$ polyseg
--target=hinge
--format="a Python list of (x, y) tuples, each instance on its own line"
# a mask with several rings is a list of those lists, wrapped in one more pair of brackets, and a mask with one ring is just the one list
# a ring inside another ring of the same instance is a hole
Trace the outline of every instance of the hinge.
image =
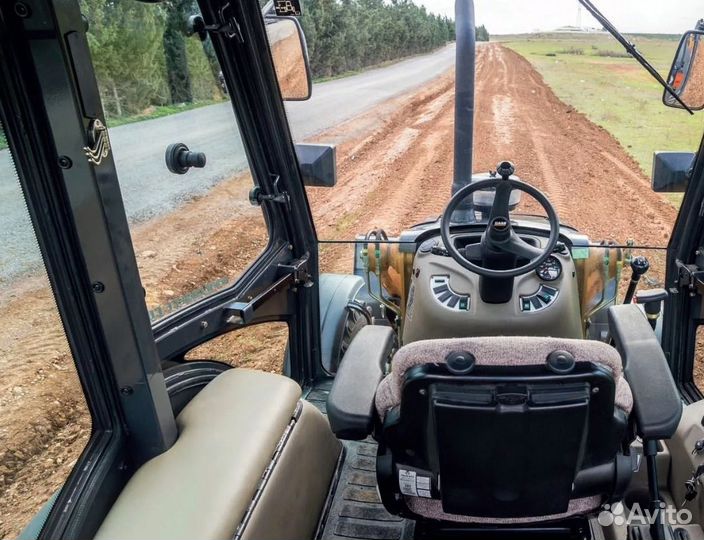
[(237, 301), (227, 305), (223, 309), (224, 320), (229, 324), (249, 324), (256, 315), (256, 311), (278, 293), (287, 289), (294, 291), (300, 286), (308, 287), (313, 284), (308, 266), (309, 256), (305, 256), (288, 264), (278, 264), (279, 278), (273, 284), (253, 298), (249, 298), (245, 302)]
[(290, 197), (289, 193), (279, 188), (280, 177), (277, 175), (273, 182), (273, 194), (267, 194), (258, 186), (253, 187), (250, 191), (249, 197), (250, 203), (254, 206), (261, 206), (262, 202), (269, 201), (281, 204), (284, 204), (289, 212), (291, 211)]
[(218, 11), (218, 24), (206, 25), (201, 15), (192, 15), (187, 22), (187, 35), (197, 35), (201, 41), (205, 41), (207, 37), (208, 33), (214, 33), (221, 34), (230, 39), (236, 39), (240, 44), (244, 44), (244, 38), (239, 24), (234, 14), (231, 3), (227, 1)]
[(704, 293), (704, 271), (701, 270), (699, 266), (692, 264), (687, 264), (677, 261), (678, 275), (678, 286), (682, 289), (686, 289), (690, 295), (698, 294), (703, 295)]

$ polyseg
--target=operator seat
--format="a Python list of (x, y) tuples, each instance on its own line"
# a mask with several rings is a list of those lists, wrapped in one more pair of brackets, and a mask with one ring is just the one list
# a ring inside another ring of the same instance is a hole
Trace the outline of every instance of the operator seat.
[(371, 432), (378, 443), (376, 470), (380, 496), (388, 512), (416, 520), (503, 525), (542, 522), (589, 514), (605, 502), (619, 500), (629, 483), (635, 464), (627, 449), (635, 436), (629, 418), (635, 402), (617, 350), (602, 342), (538, 337), (483, 337), (416, 341), (399, 349), (390, 362), (389, 329), (365, 326), (349, 347), (328, 397), (328, 417), (334, 433), (341, 439), (365, 439)]
[[(636, 435), (640, 437), (647, 466), (651, 507), (662, 504), (658, 488), (657, 463), (658, 441), (672, 438), (682, 415), (682, 401), (663, 350), (644, 313), (635, 304), (609, 307), (609, 329), (615, 348), (603, 342), (539, 337), (485, 337), (417, 341), (400, 348), (394, 356), (395, 336), (389, 327), (363, 326), (346, 351), (327, 400), (328, 421), (339, 439), (360, 440), (372, 435), (378, 442), (376, 469), (380, 497), (388, 512), (415, 520), (432, 535), (447, 528), (462, 531), (510, 530), (543, 531), (542, 522), (553, 522), (550, 528), (578, 527), (604, 503), (620, 500), (639, 464), (639, 453), (629, 449)], [(665, 534), (657, 524), (657, 535)]]
[(632, 459), (623, 452), (632, 439), (628, 421), (634, 401), (617, 351), (603, 342), (535, 337), (483, 337), (419, 341), (403, 347), (394, 356), (390, 372), (379, 384), (375, 400), (379, 421), (378, 438), (377, 477), (382, 500), (389, 512), (409, 517), (468, 523), (527, 523), (553, 520), (590, 513), (606, 501), (618, 499), (628, 485), (633, 469)]

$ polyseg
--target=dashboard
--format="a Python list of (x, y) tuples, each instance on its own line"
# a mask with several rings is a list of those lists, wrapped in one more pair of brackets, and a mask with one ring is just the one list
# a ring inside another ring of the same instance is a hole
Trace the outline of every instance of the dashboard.
[[(450, 257), (438, 235), (424, 241), (419, 247), (415, 256), (402, 337), (403, 344), (424, 339), (462, 337), (489, 335), (535, 335), (574, 338), (583, 338), (578, 286), (575, 265), (569, 250), (564, 243), (559, 243), (551, 255), (535, 270), (514, 278), (509, 301), (503, 302), (491, 301), (492, 281), (482, 283), (483, 278), (463, 268)], [(535, 247), (546, 247), (548, 238), (536, 233), (517, 231), (521, 238)], [(453, 235), (454, 246), (462, 248), (479, 240), (476, 233)]]

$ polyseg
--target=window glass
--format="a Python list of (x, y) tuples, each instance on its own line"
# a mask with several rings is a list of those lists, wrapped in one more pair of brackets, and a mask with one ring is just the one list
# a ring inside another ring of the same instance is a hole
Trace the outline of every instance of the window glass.
[(0, 538), (14, 538), (65, 481), (88, 440), (91, 430), (91, 419), (45, 269), (4, 134), (0, 125), (0, 236), (2, 247), (0, 254), (0, 387)]
[(694, 359), (693, 370), (693, 379), (695, 384), (700, 391), (700, 392), (704, 392), (704, 326), (699, 325), (696, 330)]
[[(197, 13), (197, 3), (188, 1), (149, 4), (140, 2), (105, 2), (101, 0), (81, 0), (82, 12), (89, 22), (88, 37), (106, 117), (117, 170), (150, 316), (155, 321), (230, 286), (266, 246), (268, 235), (261, 209), (250, 205), (248, 196), (253, 184), (242, 138), (212, 45), (186, 33), (187, 19)], [(205, 153), (205, 167), (189, 169), (185, 174), (175, 174), (166, 167), (165, 152), (173, 143), (183, 143), (192, 151)]]
[(289, 333), (288, 324), (281, 322), (270, 322), (244, 328), (223, 335), (213, 339), (193, 349), (186, 354), (186, 360), (212, 360), (222, 362), (237, 367), (255, 369), (275, 373), (282, 373)]

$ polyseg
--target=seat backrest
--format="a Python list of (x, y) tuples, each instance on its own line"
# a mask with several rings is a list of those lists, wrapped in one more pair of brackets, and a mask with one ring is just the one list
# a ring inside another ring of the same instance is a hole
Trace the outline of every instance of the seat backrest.
[(508, 519), (558, 515), (568, 511), (571, 501), (599, 495), (610, 497), (626, 485), (631, 473), (630, 461), (620, 453), (628, 428), (628, 418), (632, 405), (630, 390), (623, 376), (619, 354), (605, 343), (563, 339), (498, 337), (416, 342), (399, 350), (393, 361), (391, 374), (381, 383), (376, 396), (377, 409), (383, 423), (379, 433), (380, 445), (377, 467), (380, 491), (385, 505), (394, 513), (413, 514), (409, 498), (441, 501), (442, 511), (448, 515)]

